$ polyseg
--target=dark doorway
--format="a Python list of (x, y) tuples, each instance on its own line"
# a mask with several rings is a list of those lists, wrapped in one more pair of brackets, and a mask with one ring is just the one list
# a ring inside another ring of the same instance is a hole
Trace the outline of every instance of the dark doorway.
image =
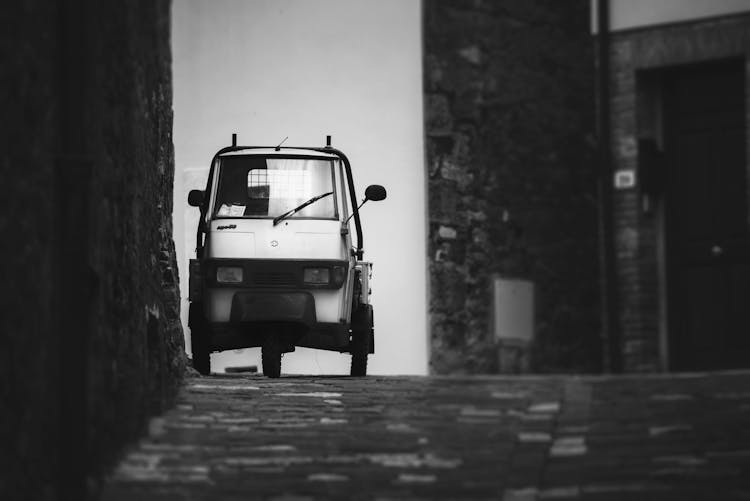
[(746, 164), (745, 77), (744, 60), (692, 66), (673, 70), (665, 74), (664, 89), (666, 174), (665, 199), (670, 370), (703, 370), (750, 367), (750, 240)]

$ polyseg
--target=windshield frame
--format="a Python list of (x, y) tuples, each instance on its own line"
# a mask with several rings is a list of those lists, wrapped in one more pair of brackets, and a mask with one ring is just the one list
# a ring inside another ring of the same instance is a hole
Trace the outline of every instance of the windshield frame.
[[(307, 152), (312, 151), (326, 156), (333, 155), (340, 161), (344, 168), (346, 179), (346, 193), (341, 194), (343, 203), (350, 203), (352, 212), (350, 217), (352, 218), (357, 239), (356, 246), (353, 250), (353, 257), (359, 260), (363, 259), (363, 235), (351, 164), (346, 154), (342, 151), (329, 145), (322, 147), (313, 146), (305, 147), (257, 146), (239, 145), (234, 144), (220, 148), (214, 155), (209, 165), (209, 171), (204, 193), (212, 193), (215, 185), (215, 170), (219, 158), (228, 153), (258, 150), (270, 150), (290, 152), (301, 151)], [(204, 259), (205, 242), (207, 237), (207, 227), (212, 209), (213, 196), (204, 196), (204, 200), (200, 207), (200, 213), (199, 222), (196, 229), (196, 259)]]
[(217, 198), (221, 190), (222, 180), (226, 178), (222, 175), (223, 162), (225, 158), (250, 157), (257, 159), (314, 160), (326, 162), (330, 171), (331, 180), (330, 189), (333, 193), (333, 217), (318, 217), (291, 215), (283, 220), (309, 220), (332, 221), (341, 221), (338, 198), (339, 198), (338, 186), (336, 178), (336, 161), (340, 162), (339, 158), (328, 156), (322, 156), (306, 154), (291, 154), (287, 153), (279, 154), (268, 153), (259, 155), (227, 155), (218, 157), (218, 169), (215, 184), (213, 188), (211, 206), (210, 219), (214, 220), (225, 219), (264, 220), (272, 220), (284, 213), (263, 216), (257, 215), (243, 215), (239, 216), (221, 215), (217, 214), (220, 208)]

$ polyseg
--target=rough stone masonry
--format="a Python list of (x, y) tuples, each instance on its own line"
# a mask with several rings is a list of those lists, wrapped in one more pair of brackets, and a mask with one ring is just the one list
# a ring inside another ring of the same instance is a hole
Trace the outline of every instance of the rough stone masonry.
[(598, 297), (596, 172), (595, 168), (593, 43), (589, 33), (589, 1), (473, 1), (441, 0), (424, 3), (424, 71), (426, 155), (428, 165), (431, 361), (432, 373), (489, 373), (507, 369), (498, 365), (498, 347), (491, 328), (491, 276), (530, 280), (536, 285), (535, 342), (531, 351), (531, 369), (538, 371), (597, 371), (600, 363)]
[[(61, 481), (85, 483), (85, 479), (60, 479), (62, 470), (89, 475), (92, 483), (114, 460), (122, 445), (142, 433), (147, 416), (164, 408), (175, 394), (183, 373), (183, 338), (178, 318), (179, 293), (171, 224), (173, 164), (170, 29), (169, 1), (129, 3), (28, 1), (4, 5), (0, 38), (3, 119), (0, 124), (0, 177), (4, 186), (0, 204), (0, 229), (2, 233), (0, 343), (0, 499), (58, 499)], [(61, 423), (69, 423), (84, 434), (71, 440)]]

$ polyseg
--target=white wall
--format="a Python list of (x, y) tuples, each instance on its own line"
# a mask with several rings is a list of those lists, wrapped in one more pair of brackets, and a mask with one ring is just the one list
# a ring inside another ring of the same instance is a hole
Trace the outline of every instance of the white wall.
[[(324, 146), (325, 134), (333, 135), (333, 146), (345, 152), (352, 163), (359, 197), (369, 183), (384, 184), (389, 191), (386, 201), (366, 204), (362, 215), (366, 259), (374, 262), (373, 297), (376, 322), (376, 354), (370, 358), (370, 372), (384, 374), (423, 374), (427, 372), (425, 172), (423, 162), (420, 5), (418, 0), (211, 0), (176, 0), (173, 4), (174, 139), (176, 163), (174, 219), (176, 244), (181, 273), (183, 322), (187, 311), (187, 259), (194, 256), (195, 210), (186, 206), (186, 192), (204, 182), (204, 170), (217, 149), (230, 143), (231, 133), (237, 132), (240, 145), (275, 145), (287, 136), (286, 146)], [(297, 352), (284, 356), (283, 373), (348, 374), (349, 355), (297, 348)], [(258, 349), (213, 356), (213, 366), (260, 364)]]
[[(678, 22), (750, 11), (750, 0), (610, 0), (610, 26), (613, 31), (661, 24)], [(597, 0), (592, 0), (592, 31), (596, 33), (596, 6)]]

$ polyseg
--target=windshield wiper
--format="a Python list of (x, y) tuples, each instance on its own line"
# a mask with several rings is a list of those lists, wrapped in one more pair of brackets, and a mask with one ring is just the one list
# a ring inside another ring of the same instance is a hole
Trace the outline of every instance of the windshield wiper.
[(283, 214), (273, 219), (273, 224), (275, 227), (278, 223), (294, 214), (299, 211), (325, 197), (333, 194), (332, 190), (331, 192), (324, 193), (316, 196), (304, 202), (298, 206)]

